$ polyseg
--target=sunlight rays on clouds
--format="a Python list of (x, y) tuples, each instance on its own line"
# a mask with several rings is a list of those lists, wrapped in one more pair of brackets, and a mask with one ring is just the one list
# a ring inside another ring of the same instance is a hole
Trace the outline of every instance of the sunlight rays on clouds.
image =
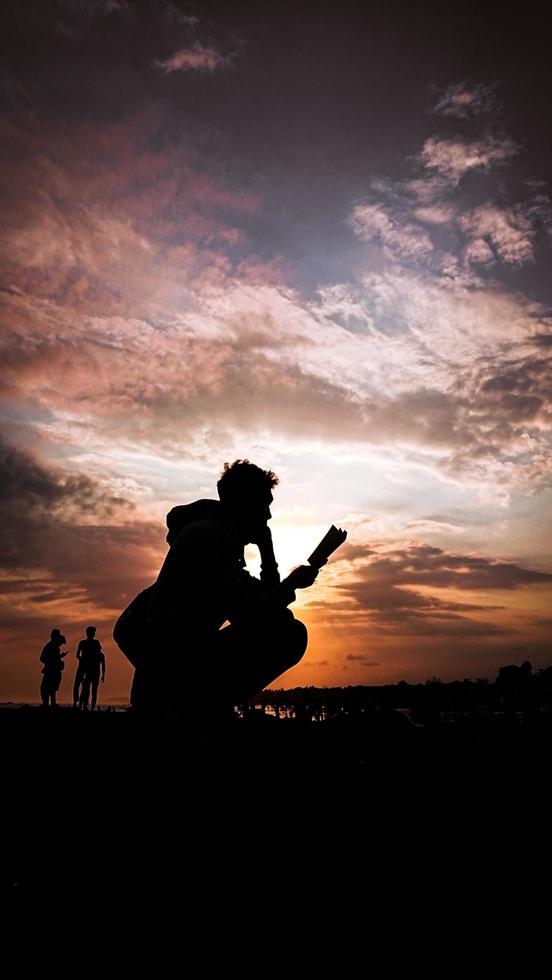
[[(80, 610), (102, 606), (104, 618), (134, 590), (146, 585), (164, 551), (163, 514), (175, 503), (212, 494), (223, 461), (245, 456), (279, 473), (273, 524), (283, 570), (304, 559), (329, 521), (350, 527), (350, 558), (327, 568), (316, 596), (300, 602), (324, 657), (325, 683), (346, 670), (378, 669), (381, 680), (395, 640), (395, 671), (408, 660), (419, 636), (446, 639), (450, 671), (485, 636), (496, 659), (525, 629), (515, 607), (520, 595), (550, 589), (542, 548), (523, 555), (510, 550), (506, 526), (511, 508), (544, 492), (552, 485), (550, 315), (520, 277), (547, 254), (552, 213), (544, 188), (504, 179), (520, 148), (488, 121), (498, 104), (494, 87), (456, 82), (439, 93), (429, 131), (410, 151), (395, 176), (367, 172), (364, 194), (351, 199), (340, 220), (353, 249), (351, 262), (307, 293), (267, 234), (261, 182), (241, 185), (187, 144), (177, 127), (167, 127), (161, 100), (102, 124), (84, 118), (49, 129), (31, 114), (6, 116), (1, 123), (9, 141), (3, 245), (4, 468), (20, 481), (6, 485), (3, 501), (11, 596), (19, 596), (14, 624), (53, 602), (52, 581), (62, 582), (76, 622)], [(193, 75), (214, 76), (229, 63), (216, 47), (193, 39), (191, 18), (172, 54), (148, 61), (158, 85), (182, 84)], [(19, 526), (33, 548), (19, 548), (13, 521)], [(347, 622), (353, 646), (337, 639)], [(375, 660), (364, 655), (370, 642), (379, 644)], [(444, 132), (434, 132), (436, 115)]]

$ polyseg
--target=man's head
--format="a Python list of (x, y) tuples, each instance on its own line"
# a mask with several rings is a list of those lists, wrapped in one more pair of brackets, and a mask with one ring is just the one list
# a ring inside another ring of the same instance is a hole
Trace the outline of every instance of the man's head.
[(96, 631), (96, 627), (94, 626), (88, 626), (86, 629), (86, 635), (88, 639), (90, 639), (94, 638)]
[(53, 629), (51, 632), (51, 640), (60, 646), (64, 645), (66, 642), (66, 640), (59, 629)]
[(270, 506), (273, 500), (272, 489), (280, 481), (270, 469), (266, 471), (246, 460), (237, 460), (232, 464), (225, 463), (217, 488), (221, 502), (237, 521), (240, 529), (240, 535), (244, 544), (255, 540), (259, 529), (263, 528), (271, 517)]

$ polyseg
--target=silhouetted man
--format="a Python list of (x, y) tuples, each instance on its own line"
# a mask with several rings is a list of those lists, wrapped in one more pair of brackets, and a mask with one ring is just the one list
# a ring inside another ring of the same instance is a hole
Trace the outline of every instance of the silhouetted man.
[(78, 707), (79, 705), (82, 682), (84, 678), (84, 665), (82, 661), (83, 652), (86, 648), (88, 640), (94, 640), (96, 630), (95, 627), (90, 626), (86, 628), (86, 638), (79, 641), (76, 653), (76, 658), (78, 662), (73, 687), (73, 707)]
[[(271, 517), (272, 489), (279, 481), (272, 471), (265, 471), (245, 460), (230, 465), (226, 464), (217, 486), (220, 501), (206, 499), (172, 509), (167, 517), (169, 550), (156, 583), (140, 594), (122, 614), (114, 629), (115, 640), (136, 669), (130, 703), (139, 708), (173, 708), (181, 711), (203, 702), (222, 710), (248, 699), (300, 661), (307, 647), (307, 628), (287, 608), (295, 599), (295, 589), (312, 586), (318, 570), (306, 565), (295, 569), (281, 582), (268, 523)], [(260, 581), (245, 570), (244, 544), (256, 543), (262, 556)]]
[(86, 639), (80, 641), (76, 654), (79, 661), (73, 692), (73, 700), (75, 704), (75, 691), (78, 698), (78, 683), (82, 684), (79, 699), (79, 708), (87, 709), (90, 692), (92, 693), (91, 709), (95, 709), (97, 698), (97, 692), (100, 679), (100, 669), (102, 684), (105, 679), (105, 659), (100, 642), (95, 637), (96, 629), (93, 625), (86, 628)]
[(67, 655), (67, 651), (61, 652), (60, 648), (66, 643), (66, 639), (61, 633), (59, 629), (52, 629), (50, 639), (41, 652), (40, 660), (44, 665), (41, 672), (43, 676), (40, 688), (41, 700), (44, 707), (52, 706), (56, 708), (56, 694), (60, 686), (63, 670), (65, 666), (63, 658)]

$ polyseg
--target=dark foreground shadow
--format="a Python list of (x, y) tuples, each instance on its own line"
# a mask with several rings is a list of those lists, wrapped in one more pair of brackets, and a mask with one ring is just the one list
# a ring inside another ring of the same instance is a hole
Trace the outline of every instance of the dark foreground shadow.
[(129, 713), (101, 712), (90, 716), (62, 708), (53, 713), (32, 707), (0, 711), (0, 736), (9, 749), (4, 762), (3, 788), (6, 800), (8, 855), (2, 886), (12, 895), (48, 895), (54, 886), (69, 898), (78, 894), (165, 894), (176, 886), (196, 895), (232, 889), (244, 881), (268, 883), (282, 874), (280, 863), (296, 868), (299, 861), (309, 889), (327, 866), (357, 868), (388, 875), (417, 856), (436, 854), (442, 846), (463, 847), (470, 829), (480, 842), (493, 833), (497, 819), (515, 822), (518, 835), (524, 814), (536, 835), (539, 815), (545, 815), (546, 773), (552, 745), (552, 726), (548, 719), (525, 725), (459, 729), (448, 726), (415, 727), (394, 711), (380, 711), (367, 718), (346, 718), (317, 723), (296, 719), (279, 720), (259, 713), (209, 726), (199, 735), (170, 720), (149, 723)]

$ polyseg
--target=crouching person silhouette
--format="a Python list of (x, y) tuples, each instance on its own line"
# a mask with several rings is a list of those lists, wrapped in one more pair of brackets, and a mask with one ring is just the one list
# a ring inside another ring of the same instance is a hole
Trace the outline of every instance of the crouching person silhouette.
[[(114, 629), (114, 639), (135, 668), (130, 703), (139, 710), (154, 711), (172, 710), (191, 718), (200, 717), (207, 709), (220, 716), (250, 698), (302, 659), (307, 647), (307, 629), (287, 607), (296, 599), (295, 590), (310, 587), (316, 579), (318, 569), (300, 565), (281, 582), (268, 523), (271, 518), (272, 488), (279, 482), (273, 471), (264, 471), (247, 460), (238, 460), (230, 466), (226, 464), (217, 485), (219, 500), (205, 499), (171, 509), (167, 517), (169, 550), (155, 584), (140, 593), (121, 615)], [(250, 542), (258, 546), (261, 558), (260, 581), (245, 570), (244, 546)]]

